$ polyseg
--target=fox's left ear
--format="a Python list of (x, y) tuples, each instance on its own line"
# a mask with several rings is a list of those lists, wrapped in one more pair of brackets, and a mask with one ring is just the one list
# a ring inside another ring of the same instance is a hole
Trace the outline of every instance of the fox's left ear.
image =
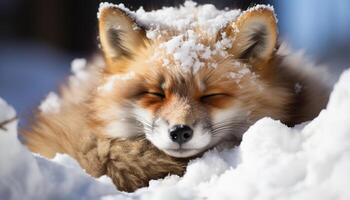
[(278, 31), (277, 30), (277, 23), (275, 15), (273, 8), (265, 6), (258, 6), (251, 8), (241, 14), (234, 23), (229, 24), (224, 30), (231, 39), (233, 39), (233, 43), (232, 48), (228, 50), (235, 58), (240, 59), (246, 59), (250, 62), (263, 62), (269, 60), (276, 48)]
[[(132, 58), (137, 49), (145, 45), (145, 40), (146, 40), (144, 28), (137, 24), (136, 19), (132, 16), (128, 12), (121, 9), (116, 6), (109, 6), (105, 7), (100, 7), (99, 14), (99, 34), (101, 45), (107, 61), (111, 65), (115, 65), (118, 61), (127, 59)], [(123, 69), (117, 69), (117, 71), (123, 71)]]

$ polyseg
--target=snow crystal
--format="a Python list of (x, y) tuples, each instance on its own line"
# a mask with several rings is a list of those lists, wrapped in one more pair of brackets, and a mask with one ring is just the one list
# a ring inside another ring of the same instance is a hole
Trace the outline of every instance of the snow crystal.
[(74, 59), (71, 64), (71, 69), (76, 78), (83, 80), (88, 78), (88, 74), (86, 70), (86, 66), (87, 62), (86, 59)]
[(79, 86), (79, 84), (89, 79), (89, 73), (87, 69), (87, 63), (86, 59), (74, 59), (71, 63), (71, 70), (73, 74), (69, 77), (70, 84), (74, 85), (75, 86)]
[(240, 84), (241, 80), (246, 77), (249, 77), (249, 80), (258, 87), (260, 88), (258, 89), (262, 89), (264, 88), (260, 85), (258, 85), (256, 81), (258, 77), (258, 75), (250, 70), (251, 66), (249, 64), (237, 62), (234, 62), (234, 64), (237, 68), (237, 71), (235, 72), (229, 72), (227, 76), (227, 77), (232, 79), (237, 83), (240, 88), (242, 87)]
[(151, 40), (156, 40), (159, 36), (159, 30), (155, 29), (153, 29), (146, 32), (146, 37)]
[(61, 103), (60, 97), (55, 93), (54, 92), (50, 92), (43, 102), (40, 104), (39, 109), (41, 112), (46, 113), (58, 113), (60, 111)]
[[(176, 64), (181, 67), (182, 70), (186, 72), (191, 71), (195, 73), (202, 67), (206, 65), (210, 67), (215, 66), (216, 62), (211, 60), (212, 56), (215, 55), (228, 56), (226, 49), (232, 47), (232, 39), (227, 38), (225, 34), (222, 34), (222, 39), (218, 41), (213, 49), (209, 46), (200, 41), (202, 39), (192, 30), (188, 30), (184, 33), (173, 37), (169, 40), (160, 44), (160, 48), (165, 50), (166, 56), (173, 59)], [(167, 66), (169, 63), (169, 59), (163, 59), (163, 66)], [(156, 56), (152, 59), (160, 57)]]
[[(274, 10), (273, 6), (268, 4), (267, 5), (259, 4), (260, 5), (256, 5), (247, 9), (247, 10), (242, 13), (242, 14), (247, 13), (254, 11), (258, 11), (262, 9), (267, 9), (273, 12), (274, 13), (275, 13)], [(278, 20), (276, 14), (274, 14), (275, 21), (278, 22)]]
[(161, 45), (161, 47), (163, 47), (166, 51), (168, 54), (172, 54), (175, 50), (175, 49), (179, 48), (181, 44), (183, 41), (183, 36), (181, 35), (179, 36), (173, 37), (173, 38), (166, 42)]
[(119, 74), (110, 76), (106, 82), (106, 83), (99, 87), (98, 88), (97, 90), (101, 92), (111, 92), (115, 86), (113, 85), (119, 81), (124, 81), (132, 79), (135, 75), (135, 72), (131, 71), (130, 72), (123, 74)]
[(118, 5), (118, 6), (112, 3), (106, 2), (101, 2), (99, 5), (99, 9), (97, 13), (97, 18), (99, 19), (101, 15), (101, 13), (104, 9), (113, 8), (118, 8), (122, 10), (128, 11), (128, 10), (122, 3)]

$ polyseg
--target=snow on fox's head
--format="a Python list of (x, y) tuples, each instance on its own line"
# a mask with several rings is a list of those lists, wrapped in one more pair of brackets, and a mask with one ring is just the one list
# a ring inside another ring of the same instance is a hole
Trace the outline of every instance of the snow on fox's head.
[(158, 11), (146, 12), (141, 9), (133, 13), (122, 6), (102, 4), (99, 14), (99, 26), (101, 43), (107, 65), (102, 82), (98, 89), (95, 102), (97, 123), (101, 133), (111, 137), (131, 137), (143, 135), (154, 145), (171, 156), (180, 157), (193, 156), (226, 140), (240, 139), (247, 127), (263, 116), (282, 118), (279, 107), (285, 94), (277, 88), (267, 94), (266, 90), (272, 90), (267, 77), (272, 76), (270, 64), (275, 50), (277, 35), (275, 14), (270, 7), (258, 6), (242, 13), (236, 10), (230, 11), (220, 11), (211, 5), (197, 6), (192, 2), (188, 2), (179, 8), (164, 8)]

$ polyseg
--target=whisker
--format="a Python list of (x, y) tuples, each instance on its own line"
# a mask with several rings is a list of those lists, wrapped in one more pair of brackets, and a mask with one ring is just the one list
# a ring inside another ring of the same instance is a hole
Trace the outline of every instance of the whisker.
[(214, 123), (213, 126), (224, 124), (231, 123), (229, 124), (234, 123), (249, 123), (250, 121), (246, 119), (242, 118), (232, 117), (233, 118), (229, 118), (224, 120), (220, 122)]

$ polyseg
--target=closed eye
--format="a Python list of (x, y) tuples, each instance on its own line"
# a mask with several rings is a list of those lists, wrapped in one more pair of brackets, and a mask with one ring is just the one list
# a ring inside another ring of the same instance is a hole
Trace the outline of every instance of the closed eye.
[(222, 97), (229, 96), (227, 94), (223, 93), (211, 93), (213, 94), (209, 94), (201, 96), (200, 99), (202, 101), (208, 100), (208, 99), (216, 97)]
[(146, 94), (158, 97), (162, 99), (166, 98), (165, 97), (165, 94), (158, 92), (145, 92), (145, 94)]

